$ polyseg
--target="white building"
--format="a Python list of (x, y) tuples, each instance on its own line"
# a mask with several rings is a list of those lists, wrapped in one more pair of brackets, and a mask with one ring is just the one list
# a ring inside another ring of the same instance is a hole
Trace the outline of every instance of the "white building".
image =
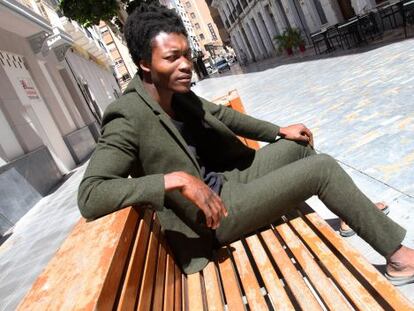
[(310, 34), (318, 31), (322, 28), (342, 22), (344, 18), (350, 12), (345, 12), (346, 8), (354, 9), (357, 14), (362, 6), (365, 10), (374, 6), (374, 0), (249, 0), (213, 0), (212, 5), (217, 8), (226, 28), (230, 35), (232, 46), (234, 47), (239, 59), (249, 62), (255, 61), (271, 57), (276, 55), (277, 48), (274, 37), (290, 27), (299, 28), (307, 41), (309, 42)]
[(49, 1), (29, 0), (0, 0), (0, 234), (10, 227), (40, 198), (48, 193), (64, 175), (87, 157), (93, 149), (99, 133), (99, 123), (102, 111), (118, 96), (119, 88), (112, 74), (111, 61), (101, 40), (100, 33), (90, 29), (86, 29), (63, 17), (59, 17), (56, 11), (55, 3)]

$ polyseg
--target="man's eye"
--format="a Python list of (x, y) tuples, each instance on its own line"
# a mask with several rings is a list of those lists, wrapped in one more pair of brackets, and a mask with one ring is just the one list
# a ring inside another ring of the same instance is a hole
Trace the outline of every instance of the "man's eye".
[(177, 55), (170, 55), (165, 58), (170, 61), (174, 61), (180, 57)]

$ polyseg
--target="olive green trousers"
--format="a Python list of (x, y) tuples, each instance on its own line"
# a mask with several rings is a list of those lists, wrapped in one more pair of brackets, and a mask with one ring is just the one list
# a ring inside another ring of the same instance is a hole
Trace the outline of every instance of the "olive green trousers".
[(221, 244), (233, 241), (259, 228), (274, 222), (289, 210), (294, 208), (312, 196), (317, 195), (322, 202), (334, 213), (341, 218), (360, 236), (382, 255), (387, 257), (399, 247), (407, 231), (381, 212), (357, 187), (349, 176), (333, 158), (328, 155), (315, 153), (311, 147), (283, 139), (266, 146), (257, 151), (254, 159), (249, 167), (242, 169), (235, 169), (224, 173), (227, 180), (224, 184), (221, 193), (221, 197), (230, 214), (223, 219), (216, 233), (217, 240)]

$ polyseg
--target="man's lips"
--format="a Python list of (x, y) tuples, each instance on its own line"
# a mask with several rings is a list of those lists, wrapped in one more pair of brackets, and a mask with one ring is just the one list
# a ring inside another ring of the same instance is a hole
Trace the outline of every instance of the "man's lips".
[(185, 76), (181, 76), (176, 79), (180, 82), (182, 82), (187, 83), (191, 81), (191, 75), (187, 75)]

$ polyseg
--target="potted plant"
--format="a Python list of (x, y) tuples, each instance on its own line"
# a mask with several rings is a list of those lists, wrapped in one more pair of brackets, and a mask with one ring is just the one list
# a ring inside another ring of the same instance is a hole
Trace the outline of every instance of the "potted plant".
[(290, 39), (292, 42), (293, 47), (299, 48), (300, 52), (302, 52), (302, 53), (306, 50), (305, 46), (305, 42), (301, 34), (301, 30), (297, 28), (291, 28), (287, 30), (287, 34)]
[(293, 43), (292, 39), (289, 35), (289, 34), (288, 30), (285, 30), (282, 34), (275, 36), (275, 39), (278, 45), (279, 52), (282, 52), (280, 51), (285, 50), (289, 56), (292, 55), (293, 55)]

